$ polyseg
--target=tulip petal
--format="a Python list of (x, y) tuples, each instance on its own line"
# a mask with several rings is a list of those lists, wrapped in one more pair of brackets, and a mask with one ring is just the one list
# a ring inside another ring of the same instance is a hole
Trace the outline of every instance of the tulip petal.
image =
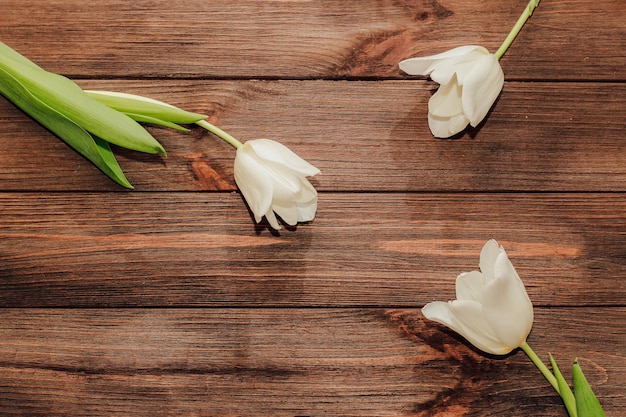
[(456, 296), (458, 300), (474, 301), (480, 303), (483, 301), (483, 274), (477, 271), (472, 271), (467, 273), (463, 273), (458, 276), (456, 282)]
[(267, 162), (275, 163), (283, 166), (289, 169), (303, 174), (307, 176), (313, 176), (320, 173), (319, 169), (309, 163), (300, 157), (283, 144), (269, 139), (256, 139), (245, 142), (252, 148), (259, 158)]
[(507, 354), (518, 346), (511, 346), (504, 343), (498, 338), (491, 327), (483, 307), (478, 303), (470, 301), (456, 300), (449, 303), (453, 317), (456, 321), (456, 325), (461, 329), (461, 334), (476, 347), (486, 352), (498, 355)]
[(480, 304), (472, 301), (457, 300), (446, 303), (444, 302), (437, 302), (429, 303), (422, 308), (422, 312), (426, 318), (445, 325), (465, 338), (474, 346), (483, 351), (494, 354), (501, 355), (508, 353), (512, 350), (500, 342), (495, 336), (484, 316)]
[(292, 226), (296, 225), (299, 219), (297, 206), (293, 203), (287, 206), (284, 206), (278, 203), (274, 202), (272, 205), (272, 210), (287, 224)]
[[(438, 54), (424, 57), (409, 58), (400, 62), (399, 66), (401, 70), (410, 75), (428, 75), (438, 67), (441, 68), (440, 64), (444, 61), (453, 58), (463, 56), (477, 49), (484, 49), (483, 47), (471, 45), (463, 45)], [(452, 74), (448, 76), (451, 78)], [(441, 75), (440, 77), (446, 78)]]
[(428, 105), (429, 113), (442, 118), (447, 118), (461, 114), (463, 114), (462, 100), (462, 87), (457, 83), (455, 78), (449, 83), (441, 86), (430, 99)]
[(485, 285), (492, 281), (494, 279), (495, 275), (494, 269), (496, 260), (498, 256), (504, 249), (500, 246), (496, 240), (492, 239), (486, 243), (481, 250), (479, 264), (480, 271), (482, 272)]
[(484, 50), (474, 50), (464, 55), (445, 60), (438, 63), (430, 74), (430, 78), (434, 81), (441, 84), (445, 84), (451, 81), (455, 75), (459, 84), (464, 84), (466, 76), (472, 71), (475, 66), (476, 61), (479, 60), (488, 55), (488, 51)]
[(298, 222), (305, 222), (313, 220), (315, 216), (317, 209), (317, 198), (306, 203), (297, 204), (298, 212)]
[(463, 112), (461, 97), (462, 95), (462, 88), (457, 82), (454, 76), (450, 83), (441, 86), (437, 92), (430, 98), (428, 105), (429, 111), (428, 115), (429, 127), (434, 136), (440, 138), (446, 138), (454, 135), (460, 132), (466, 127), (469, 122)]
[(300, 196), (296, 199), (296, 203), (308, 204), (312, 201), (317, 201), (318, 195), (317, 191), (313, 186), (307, 179), (302, 179), (302, 187)]
[(284, 165), (270, 162), (264, 161), (269, 175), (271, 175), (276, 187), (275, 192), (275, 198), (279, 200), (285, 200), (292, 201), (296, 195), (300, 194), (302, 190), (302, 182), (306, 180), (304, 174), (295, 172)]
[(254, 155), (247, 151), (250, 149), (245, 145), (237, 150), (234, 167), (234, 175), (236, 183), (254, 215), (256, 222), (261, 221), (262, 217), (271, 210), (272, 197), (273, 193), (273, 185), (271, 180), (266, 174), (266, 168)]
[(513, 348), (521, 346), (525, 342), (533, 324), (533, 306), (519, 277), (503, 249), (496, 259), (494, 267), (494, 280), (486, 284), (483, 299), (483, 309), (486, 317), (497, 337), (505, 344)]
[(281, 229), (281, 227), (277, 220), (276, 216), (272, 210), (271, 208), (266, 214), (265, 212), (265, 216), (268, 222), (273, 229), (277, 230)]
[(469, 121), (463, 113), (449, 118), (438, 117), (430, 113), (428, 115), (428, 120), (429, 128), (434, 137), (441, 138), (448, 138), (462, 131), (468, 125)]
[(474, 62), (474, 68), (467, 73), (467, 77), (463, 81), (463, 90), (462, 103), (465, 115), (469, 118), (471, 126), (477, 126), (484, 118), (487, 114), (502, 90), (504, 83), (504, 74), (498, 61), (494, 55), (490, 54), (480, 58)]

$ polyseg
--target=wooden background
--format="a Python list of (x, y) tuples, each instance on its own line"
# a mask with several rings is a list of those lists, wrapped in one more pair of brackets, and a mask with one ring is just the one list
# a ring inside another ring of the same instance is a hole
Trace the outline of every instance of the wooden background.
[(320, 193), (316, 220), (274, 233), (265, 223), (256, 226), (233, 181), (233, 148), (197, 128), (187, 135), (149, 127), (169, 152), (167, 159), (116, 149), (120, 164), (137, 190), (125, 191), (0, 96), (0, 415), (80, 416), (566, 416), (560, 400), (521, 351), (502, 358), (484, 356), (452, 332), (423, 318), (419, 308), (429, 301), (453, 299), (456, 274), (477, 268), (480, 247), (491, 237), (502, 243), (526, 284), (537, 315), (528, 341), (542, 358), (553, 352), (567, 377), (572, 359), (578, 357), (608, 416), (626, 416), (626, 10), (624, 0), (544, 0), (501, 62), (506, 76), (503, 92), (483, 124), (449, 141), (432, 138), (426, 123), (426, 103), (438, 85), (424, 78), (401, 75), (396, 63), (405, 58), (435, 53), (464, 44), (481, 44), (494, 52), (528, 1), (522, 0), (237, 1), (1, 0), (0, 40), (49, 70), (67, 75), (84, 87), (142, 94), (210, 115), (209, 120), (243, 140), (266, 137), (281, 141), (323, 171), (312, 181)]

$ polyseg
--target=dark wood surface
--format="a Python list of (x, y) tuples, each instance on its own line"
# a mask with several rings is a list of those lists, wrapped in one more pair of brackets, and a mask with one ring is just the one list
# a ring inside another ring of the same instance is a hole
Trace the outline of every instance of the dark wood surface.
[(495, 51), (525, 5), (527, 0), (477, 1), (154, 1), (2, 0), (0, 40), (48, 69), (71, 77), (84, 87), (142, 94), (209, 115), (209, 120), (243, 140), (266, 137), (281, 141), (323, 171), (311, 181), (320, 193), (316, 220), (274, 233), (265, 223), (256, 226), (233, 180), (233, 148), (199, 129), (183, 134), (149, 127), (168, 152), (168, 159), (114, 149), (135, 191), (125, 191), (0, 96), (0, 415), (332, 416), (567, 416), (560, 400), (522, 352), (516, 351), (502, 359), (481, 354), (452, 332), (423, 318), (419, 308), (429, 301), (453, 299), (456, 274), (477, 268), (480, 247), (491, 237), (503, 244), (525, 283), (535, 306), (535, 323), (528, 341), (544, 359), (552, 351), (568, 378), (569, 364), (577, 356), (609, 417), (626, 415), (626, 10), (623, 0), (544, 0), (501, 62), (507, 80), (502, 93), (484, 123), (449, 141), (432, 138), (426, 122), (426, 105), (437, 85), (422, 77), (403, 76), (396, 65), (404, 58), (435, 53), (461, 44), (479, 44)]

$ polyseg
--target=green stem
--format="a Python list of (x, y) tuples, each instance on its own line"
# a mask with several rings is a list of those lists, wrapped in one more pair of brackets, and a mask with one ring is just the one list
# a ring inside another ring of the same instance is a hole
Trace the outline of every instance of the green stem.
[(526, 22), (530, 18), (535, 8), (539, 5), (540, 0), (530, 0), (527, 6), (522, 14), (518, 19), (516, 23), (509, 33), (504, 41), (495, 53), (494, 55), (499, 59), (501, 58), (513, 42), (516, 37), (519, 33)]
[(231, 135), (214, 125), (210, 123), (205, 120), (201, 120), (195, 123), (195, 124), (205, 129), (214, 134), (233, 146), (233, 147), (237, 149), (244, 145), (244, 144)]
[(558, 385), (557, 379), (526, 342), (524, 342), (520, 347), (526, 354), (540, 371), (552, 386), (556, 392), (560, 395), (560, 391)]

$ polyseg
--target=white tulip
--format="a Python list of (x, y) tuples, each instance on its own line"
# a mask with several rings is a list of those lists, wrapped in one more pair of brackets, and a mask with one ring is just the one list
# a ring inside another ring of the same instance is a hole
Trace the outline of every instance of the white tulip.
[(524, 344), (533, 324), (533, 307), (525, 289), (524, 285), (503, 248), (494, 240), (490, 240), (484, 246), (480, 255), (480, 272), (474, 271), (459, 275), (456, 281), (456, 300), (447, 302), (432, 302), (423, 307), (422, 311), (425, 317), (445, 325), (464, 337), (477, 348), (490, 354), (503, 355)]
[(437, 92), (430, 98), (428, 108), (428, 118), (430, 130), (435, 137), (446, 138), (461, 132), (468, 124), (475, 127), (483, 120), (499, 95), (504, 84), (504, 75), (497, 57), (480, 46), (466, 45), (432, 56), (406, 59), (399, 64), (401, 70), (411, 75), (430, 75), (431, 79), (441, 85)]
[(256, 222), (260, 222), (264, 215), (274, 229), (280, 229), (276, 214), (286, 223), (293, 226), (298, 222), (309, 221), (315, 217), (317, 206), (317, 192), (306, 177), (316, 175), (320, 173), (318, 169), (297, 155), (285, 146), (275, 141), (267, 139), (248, 140), (237, 149), (234, 167), (234, 174), (236, 183), (254, 215)]

